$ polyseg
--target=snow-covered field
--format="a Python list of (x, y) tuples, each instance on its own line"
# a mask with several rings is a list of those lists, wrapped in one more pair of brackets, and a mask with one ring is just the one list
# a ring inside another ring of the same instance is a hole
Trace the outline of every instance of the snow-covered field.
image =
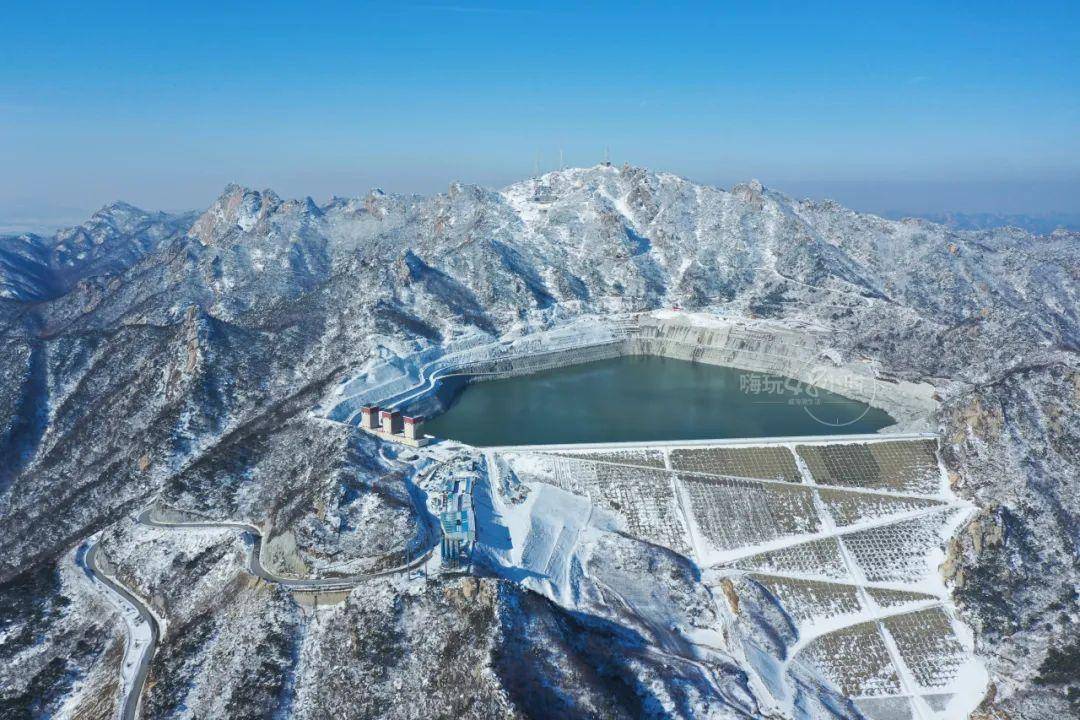
[[(944, 720), (966, 716), (983, 697), (988, 677), (974, 654), (969, 631), (960, 625), (939, 572), (944, 545), (973, 509), (951, 495), (932, 440), (870, 437), (840, 441), (665, 444), (632, 448), (613, 446), (493, 449), (485, 452), (489, 481), (478, 490), (479, 551), (492, 568), (572, 609), (591, 607), (597, 582), (586, 571), (606, 537), (623, 534), (649, 544), (655, 553), (676, 553), (699, 570), (701, 587), (712, 595), (718, 609), (709, 627), (692, 627), (678, 618), (685, 609), (670, 598), (652, 599), (650, 606), (659, 623), (704, 654), (725, 644), (707, 637), (741, 637), (741, 625), (754, 621), (739, 610), (740, 588), (752, 587), (780, 608), (794, 632), (791, 642), (766, 659), (752, 640), (726, 651), (744, 654), (780, 707), (794, 714), (802, 679), (808, 676), (850, 699), (871, 719), (912, 718)], [(616, 553), (604, 561), (617, 566), (625, 560)]]

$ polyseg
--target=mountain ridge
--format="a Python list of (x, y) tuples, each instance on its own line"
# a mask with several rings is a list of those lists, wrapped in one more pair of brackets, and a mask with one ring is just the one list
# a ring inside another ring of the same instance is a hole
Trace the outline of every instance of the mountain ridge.
[(171, 235), (185, 230), (194, 216), (192, 212), (176, 214), (146, 211), (122, 201), (116, 201), (96, 210), (83, 224), (59, 230), (50, 237), (30, 233), (0, 236), (0, 298), (19, 301), (39, 301), (53, 299), (69, 291), (80, 281), (95, 276), (112, 276), (128, 268), (144, 255), (154, 250)]

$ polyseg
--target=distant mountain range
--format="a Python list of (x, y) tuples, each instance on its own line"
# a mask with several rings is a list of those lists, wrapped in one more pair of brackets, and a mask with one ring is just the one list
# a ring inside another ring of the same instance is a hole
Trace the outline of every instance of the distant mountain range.
[(1080, 213), (1019, 214), (942, 212), (936, 213), (904, 213), (895, 211), (884, 213), (885, 217), (898, 220), (910, 217), (916, 217), (932, 221), (957, 230), (986, 230), (1005, 227), (1015, 227), (1037, 234), (1049, 234), (1059, 229), (1070, 230), (1080, 230)]
[(29, 233), (0, 236), (0, 298), (37, 301), (55, 298), (72, 289), (79, 280), (95, 276), (111, 276), (129, 268), (145, 255), (157, 249), (161, 241), (186, 229), (197, 218), (197, 213), (173, 214), (145, 211), (123, 202), (117, 202), (102, 208), (83, 224), (60, 230), (50, 237)]

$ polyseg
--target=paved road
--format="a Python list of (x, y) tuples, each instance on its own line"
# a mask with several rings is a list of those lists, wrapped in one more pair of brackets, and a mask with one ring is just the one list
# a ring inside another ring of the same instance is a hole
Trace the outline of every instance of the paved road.
[[(206, 520), (178, 522), (158, 520), (153, 517), (153, 507), (143, 510), (136, 518), (137, 522), (148, 526), (171, 529), (239, 529), (253, 539), (247, 570), (257, 577), (290, 589), (309, 591), (329, 591), (350, 589), (367, 579), (409, 572), (426, 563), (437, 547), (438, 529), (432, 522), (426, 507), (422, 507), (421, 499), (410, 489), (410, 497), (416, 506), (423, 528), (423, 544), (433, 543), (427, 551), (405, 564), (370, 573), (336, 578), (294, 578), (277, 575), (266, 569), (261, 562), (263, 539), (261, 529), (249, 523), (223, 520)], [(83, 544), (76, 552), (76, 561), (89, 575), (111, 589), (135, 607), (143, 621), (147, 623), (151, 633), (151, 642), (141, 656), (135, 677), (123, 702), (121, 720), (135, 720), (138, 714), (142, 694), (152, 659), (160, 638), (160, 632), (156, 619), (142, 600), (120, 584), (107, 577), (97, 564), (97, 544), (91, 541)], [(438, 463), (425, 472), (434, 472)]]
[(487, 446), (482, 449), (506, 452), (537, 452), (571, 450), (580, 451), (591, 450), (656, 448), (667, 448), (727, 446), (731, 445), (750, 446), (797, 443), (884, 442), (902, 440), (936, 440), (938, 436), (930, 432), (886, 433), (833, 435), (711, 439), (683, 440), (633, 441), (625, 442), (589, 443), (507, 446)]
[(133, 720), (137, 717), (142, 694), (151, 662), (159, 640), (159, 628), (156, 620), (143, 601), (122, 586), (105, 575), (97, 564), (98, 545), (94, 544), (84, 544), (76, 554), (76, 562), (91, 576), (118, 594), (137, 609), (143, 622), (147, 623), (151, 633), (150, 645), (143, 652), (135, 676), (127, 694), (124, 698), (121, 716), (122, 720)]
[(260, 529), (253, 525), (232, 521), (164, 521), (153, 518), (153, 508), (148, 508), (137, 516), (137, 522), (149, 526), (170, 529), (240, 529), (248, 536), (254, 538), (248, 560), (247, 571), (259, 578), (292, 589), (315, 591), (327, 591), (349, 589), (371, 578), (407, 572), (424, 564), (431, 556), (434, 548), (430, 548), (424, 553), (404, 564), (370, 573), (330, 578), (298, 578), (279, 575), (267, 569), (261, 562), (262, 547), (264, 540)]
[[(203, 519), (191, 521), (177, 521), (159, 520), (154, 517), (154, 506), (143, 510), (137, 517), (137, 522), (148, 526), (171, 529), (240, 529), (252, 540), (247, 569), (252, 575), (290, 589), (313, 591), (327, 591), (351, 589), (362, 582), (372, 578), (409, 572), (425, 564), (431, 557), (437, 546), (441, 531), (433, 522), (422, 498), (410, 486), (409, 493), (422, 526), (421, 544), (429, 547), (424, 553), (403, 564), (382, 570), (354, 575), (329, 578), (300, 578), (278, 575), (268, 569), (260, 562), (264, 541), (261, 529), (251, 523), (223, 520)], [(424, 471), (424, 475), (433, 473), (438, 467), (437, 463)], [(173, 509), (182, 513), (186, 511)]]

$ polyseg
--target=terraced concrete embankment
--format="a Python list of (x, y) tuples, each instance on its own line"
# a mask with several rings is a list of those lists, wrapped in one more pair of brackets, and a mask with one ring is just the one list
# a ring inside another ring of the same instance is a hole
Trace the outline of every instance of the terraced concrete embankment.
[(779, 375), (859, 401), (886, 411), (901, 425), (909, 425), (925, 418), (938, 406), (933, 397), (934, 387), (926, 383), (913, 383), (885, 377), (875, 372), (868, 362), (839, 363), (833, 360), (823, 334), (812, 329), (795, 329), (771, 322), (712, 322), (702, 325), (651, 316), (642, 316), (626, 342), (626, 354), (655, 355), (735, 368), (752, 372)]
[(347, 384), (328, 414), (333, 419), (356, 423), (360, 406), (370, 404), (428, 412), (439, 409), (445, 400), (439, 393), (451, 389), (450, 382), (474, 382), (522, 375), (592, 361), (628, 355), (653, 355), (736, 368), (750, 372), (782, 376), (884, 409), (905, 429), (919, 429), (936, 407), (933, 385), (890, 379), (876, 372), (869, 362), (837, 362), (829, 349), (824, 334), (812, 328), (792, 328), (775, 322), (726, 320), (687, 314), (643, 314), (599, 319), (507, 340), (482, 343), (471, 340), (461, 350), (450, 346), (440, 353), (429, 350), (398, 364), (409, 369), (377, 384), (362, 376)]

